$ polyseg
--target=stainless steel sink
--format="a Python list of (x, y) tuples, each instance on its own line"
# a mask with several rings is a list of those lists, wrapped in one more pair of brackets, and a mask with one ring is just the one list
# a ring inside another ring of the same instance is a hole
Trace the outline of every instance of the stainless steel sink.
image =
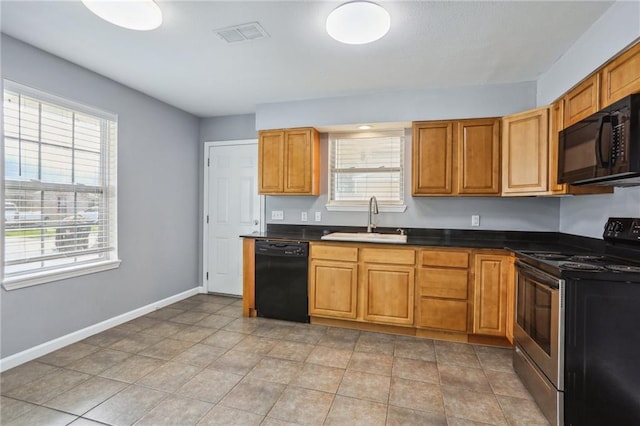
[(349, 241), (369, 242), (388, 243), (407, 243), (407, 235), (374, 233), (360, 232), (333, 232), (335, 233), (328, 234), (321, 237), (322, 240)]

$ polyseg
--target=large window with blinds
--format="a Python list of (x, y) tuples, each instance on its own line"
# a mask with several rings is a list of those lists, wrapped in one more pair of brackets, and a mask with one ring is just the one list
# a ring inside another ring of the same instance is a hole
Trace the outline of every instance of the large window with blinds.
[(375, 196), (379, 205), (404, 210), (404, 135), (401, 130), (391, 132), (329, 134), (329, 198), (327, 208), (337, 210), (355, 208), (367, 205), (370, 197)]
[(116, 190), (116, 150), (117, 120), (114, 115), (44, 93), (9, 81), (5, 81), (3, 107), (4, 139), (4, 169), (3, 198), (4, 204), (3, 237), (4, 264), (2, 281), (5, 288), (11, 289), (117, 267)]

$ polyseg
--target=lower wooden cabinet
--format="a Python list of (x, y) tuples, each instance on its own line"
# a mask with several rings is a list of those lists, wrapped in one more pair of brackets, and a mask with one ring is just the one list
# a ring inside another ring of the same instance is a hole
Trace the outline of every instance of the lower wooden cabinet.
[(461, 333), (467, 333), (468, 314), (469, 257), (470, 253), (468, 249), (422, 249), (419, 253), (417, 289), (418, 296), (417, 309), (417, 327), (438, 331)]
[(357, 314), (358, 264), (358, 247), (352, 247), (327, 244), (311, 244), (309, 271), (309, 315), (343, 319), (355, 319)]
[(476, 334), (501, 337), (507, 337), (509, 328), (511, 331), (513, 326), (512, 310), (514, 289), (513, 264), (513, 257), (508, 255), (478, 253), (474, 255), (473, 306), (473, 323), (472, 332)]
[(363, 319), (368, 321), (391, 324), (414, 325), (414, 266), (386, 264), (363, 264)]
[(389, 248), (367, 247), (361, 249), (359, 257), (361, 264), (361, 275), (360, 280), (362, 300), (362, 319), (366, 321), (383, 324), (413, 326), (414, 321), (415, 261), (415, 250), (411, 249), (393, 247)]
[(323, 316), (339, 318), (356, 318), (357, 285), (357, 267), (356, 263), (312, 259), (310, 264), (309, 297), (309, 316)]
[[(414, 248), (403, 246), (380, 247), (372, 244), (312, 242), (310, 246), (309, 273), (309, 314), (314, 322), (373, 330), (481, 343), (504, 345), (507, 340), (513, 342), (514, 289), (513, 256), (502, 250), (485, 250), (462, 248)], [(256, 315), (253, 304), (253, 273), (254, 239), (244, 239), (245, 269), (244, 316)]]

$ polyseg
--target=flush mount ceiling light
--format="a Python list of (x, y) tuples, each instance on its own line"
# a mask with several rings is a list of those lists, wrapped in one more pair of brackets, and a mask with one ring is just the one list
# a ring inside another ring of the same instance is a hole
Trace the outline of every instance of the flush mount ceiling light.
[(162, 22), (162, 12), (159, 6), (152, 0), (82, 0), (82, 2), (88, 9), (101, 18), (115, 25), (129, 29), (137, 30), (141, 31), (152, 30), (159, 27)]
[(360, 125), (358, 128), (358, 129), (363, 130), (367, 130), (372, 128), (372, 126), (368, 125)]
[(326, 30), (331, 37), (340, 42), (347, 44), (366, 44), (377, 40), (383, 37), (390, 29), (390, 15), (384, 8), (374, 3), (366, 1), (353, 1), (342, 5), (333, 10), (327, 18), (326, 25)]

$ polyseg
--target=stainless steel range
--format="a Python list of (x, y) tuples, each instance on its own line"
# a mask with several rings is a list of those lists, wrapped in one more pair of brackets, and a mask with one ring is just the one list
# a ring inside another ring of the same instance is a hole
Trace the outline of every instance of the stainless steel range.
[(604, 237), (606, 244), (602, 253), (574, 250), (551, 252), (522, 251), (516, 253), (516, 307), (514, 368), (550, 422), (559, 425), (640, 424), (640, 363), (637, 358), (640, 348), (640, 219), (624, 218), (610, 218), (605, 227)]

